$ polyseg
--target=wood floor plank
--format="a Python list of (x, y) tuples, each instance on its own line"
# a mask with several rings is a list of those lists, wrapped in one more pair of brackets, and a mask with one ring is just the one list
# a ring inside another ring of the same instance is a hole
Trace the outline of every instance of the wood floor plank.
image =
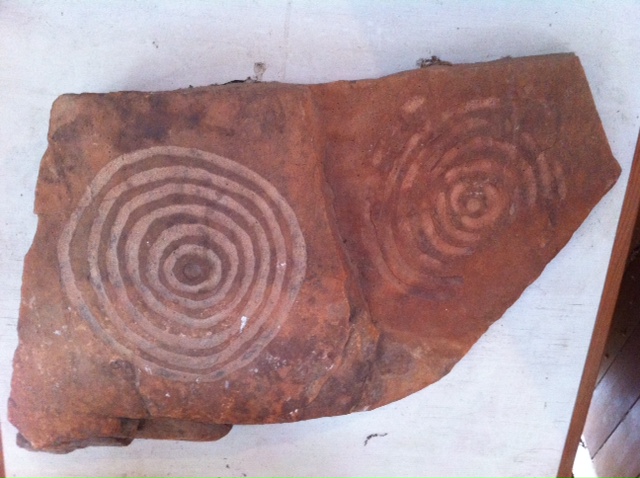
[(596, 454), (629, 410), (640, 396), (640, 341), (640, 328), (636, 328), (633, 334), (625, 344), (594, 392), (584, 432), (587, 445), (592, 455)]
[(635, 404), (594, 458), (594, 466), (597, 472), (598, 476), (638, 476), (640, 472), (640, 399)]
[(630, 245), (632, 253), (636, 249), (640, 248), (640, 213), (636, 219), (636, 222), (631, 241), (631, 245)]
[(640, 327), (640, 255), (634, 258), (627, 266), (621, 285), (620, 292), (613, 319), (609, 336), (607, 340), (598, 378), (599, 383), (618, 355), (629, 338), (633, 334), (636, 327)]

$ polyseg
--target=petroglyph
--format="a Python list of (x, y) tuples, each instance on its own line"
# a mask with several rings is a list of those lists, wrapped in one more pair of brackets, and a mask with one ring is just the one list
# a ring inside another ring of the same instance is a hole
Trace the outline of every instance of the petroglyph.
[[(563, 166), (558, 158), (548, 159), (544, 151), (531, 134), (516, 127), (517, 122), (521, 122), (511, 105), (495, 98), (473, 100), (453, 110), (443, 113), (439, 122), (426, 122), (423, 128), (411, 136), (400, 155), (394, 159), (380, 200), (373, 203), (366, 213), (369, 226), (364, 239), (382, 276), (405, 293), (423, 292), (431, 287), (459, 282), (465, 278), (445, 276), (447, 266), (476, 252), (500, 230), (506, 227), (520, 214), (543, 200), (549, 200), (548, 207), (557, 208), (566, 195)], [(415, 113), (421, 104), (416, 97), (403, 106), (403, 110)], [(536, 109), (547, 108), (542, 104), (536, 104)], [(380, 160), (372, 159), (374, 165), (380, 164)], [(373, 157), (379, 157), (381, 152), (375, 151)]]
[[(294, 212), (271, 184), (247, 168), (215, 154), (193, 149), (166, 146), (141, 150), (121, 156), (106, 165), (95, 177), (63, 231), (57, 247), (62, 279), (69, 300), (98, 335), (116, 350), (143, 368), (172, 379), (217, 380), (252, 361), (273, 337), (287, 314), (304, 278), (306, 263), (305, 243)], [(79, 232), (90, 237), (86, 243), (75, 239)], [(83, 286), (81, 279), (89, 275), (91, 287)]]

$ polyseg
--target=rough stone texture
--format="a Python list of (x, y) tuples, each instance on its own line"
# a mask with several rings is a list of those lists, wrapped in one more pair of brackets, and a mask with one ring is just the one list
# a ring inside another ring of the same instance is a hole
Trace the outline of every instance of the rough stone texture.
[(469, 65), (437, 65), (380, 79), (307, 86), (266, 83), (245, 83), (157, 93), (130, 92), (60, 96), (52, 109), (48, 149), (42, 161), (36, 196), (38, 231), (25, 261), (19, 333), (9, 409), (10, 419), (20, 431), (19, 443), (32, 449), (63, 452), (93, 444), (128, 444), (134, 437), (215, 440), (227, 434), (232, 424), (289, 422), (374, 408), (413, 393), (444, 376), (486, 330), (542, 271), (618, 177), (619, 167), (611, 154), (578, 59), (572, 55), (552, 55)]

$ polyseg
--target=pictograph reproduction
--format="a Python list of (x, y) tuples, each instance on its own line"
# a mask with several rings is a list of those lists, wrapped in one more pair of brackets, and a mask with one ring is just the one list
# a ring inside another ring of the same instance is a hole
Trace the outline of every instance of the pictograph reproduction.
[(133, 92), (61, 96), (52, 108), (48, 148), (41, 162), (35, 205), (39, 220), (35, 240), (25, 260), (19, 328), (20, 344), (15, 354), (9, 417), (19, 431), (18, 443), (28, 449), (62, 452), (93, 445), (126, 445), (136, 438), (219, 440), (236, 424), (283, 423), (369, 410), (403, 398), (444, 377), (486, 331), (542, 272), (618, 178), (621, 170), (611, 153), (579, 60), (572, 54), (498, 60), (487, 64), (453, 65), (444, 62), (374, 80), (307, 85), (250, 82), (155, 93)]

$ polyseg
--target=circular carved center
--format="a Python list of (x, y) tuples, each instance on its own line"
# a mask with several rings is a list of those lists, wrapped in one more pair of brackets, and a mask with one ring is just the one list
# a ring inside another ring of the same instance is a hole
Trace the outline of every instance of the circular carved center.
[(187, 279), (194, 281), (199, 281), (203, 280), (204, 274), (204, 268), (199, 264), (195, 262), (189, 262), (183, 267), (183, 272)]
[(478, 213), (483, 206), (482, 202), (479, 198), (475, 197), (472, 197), (468, 198), (465, 206), (467, 211), (471, 214)]

